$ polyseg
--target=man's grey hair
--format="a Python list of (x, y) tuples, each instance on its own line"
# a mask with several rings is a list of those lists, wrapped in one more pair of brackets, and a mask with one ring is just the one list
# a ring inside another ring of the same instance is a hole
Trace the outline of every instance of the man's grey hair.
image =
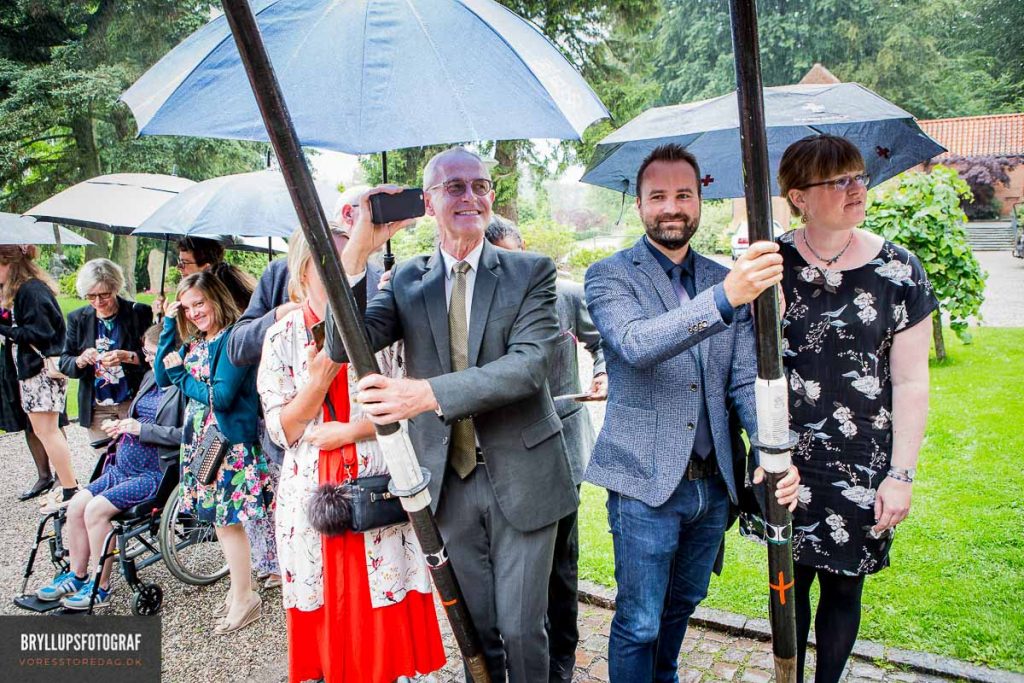
[(370, 186), (361, 184), (347, 188), (343, 191), (333, 207), (333, 213), (329, 218), (338, 223), (342, 223), (342, 212), (345, 206), (351, 205), (357, 207), (361, 195), (370, 189)]
[(111, 260), (104, 258), (98, 258), (86, 262), (79, 272), (76, 281), (76, 290), (80, 298), (85, 298), (88, 293), (98, 285), (106, 285), (115, 295), (121, 292), (125, 284), (125, 278), (122, 268)]
[(423, 175), (423, 186), (425, 190), (443, 181), (437, 177), (437, 167), (441, 160), (450, 155), (461, 154), (467, 155), (477, 160), (483, 168), (487, 178), (490, 177), (487, 165), (479, 155), (461, 146), (455, 146), (438, 153), (429, 160), (424, 168)]
[(497, 214), (493, 214), (492, 219), (485, 232), (485, 239), (490, 243), (495, 245), (502, 241), (509, 239), (513, 239), (521, 250), (524, 246), (524, 242), (521, 233), (515, 224), (511, 221)]

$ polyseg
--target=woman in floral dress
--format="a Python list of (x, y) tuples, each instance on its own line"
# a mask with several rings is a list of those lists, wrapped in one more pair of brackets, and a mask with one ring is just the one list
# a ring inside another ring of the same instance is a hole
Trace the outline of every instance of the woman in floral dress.
[[(214, 525), (229, 568), (231, 584), (224, 607), (214, 616), (221, 616), (213, 632), (227, 635), (260, 618), (262, 601), (252, 588), (250, 547), (242, 522), (265, 517), (270, 500), (268, 467), (258, 444), (256, 426), (259, 407), (253, 368), (238, 368), (231, 363), (227, 351), (228, 331), (240, 314), (227, 289), (216, 276), (203, 271), (184, 278), (177, 289), (177, 300), (168, 306), (154, 369), (159, 386), (176, 385), (188, 398), (182, 441), (181, 472), (181, 508)], [(190, 463), (202, 440), (203, 430), (215, 425), (231, 445), (213, 482), (207, 487), (199, 483)], [(175, 351), (178, 335), (187, 342)]]
[[(288, 633), (289, 682), (323, 679), (326, 683), (388, 683), (439, 669), (445, 662), (426, 563), (410, 524), (402, 523), (365, 532), (348, 531), (332, 536), (321, 536), (310, 524), (306, 511), (311, 497), (321, 483), (385, 474), (387, 470), (372, 427), (355, 400), (356, 374), (347, 364), (337, 365), (315, 347), (310, 329), (325, 315), (326, 295), (300, 231), (289, 240), (290, 294), (301, 305), (268, 329), (257, 379), (269, 435), (285, 449), (276, 510), (277, 543), (283, 579), (282, 589)], [(378, 355), (384, 374), (393, 374), (397, 366), (387, 351)], [(347, 239), (337, 233), (334, 240), (340, 250)]]
[(803, 680), (803, 666), (811, 615), (809, 591), (816, 578), (821, 595), (814, 621), (817, 638), (816, 683), (839, 681), (859, 630), (863, 578), (886, 567), (895, 528), (908, 514), (917, 459), (924, 432), (928, 402), (928, 356), (932, 313), (938, 304), (919, 260), (905, 249), (857, 227), (865, 218), (867, 175), (862, 157), (854, 144), (837, 136), (815, 135), (794, 143), (784, 152), (779, 171), (780, 190), (805, 225), (778, 238), (784, 262), (784, 359), (790, 382), (790, 415), (792, 428), (801, 436), (793, 457), (803, 479), (793, 523), (798, 650), (798, 680)]

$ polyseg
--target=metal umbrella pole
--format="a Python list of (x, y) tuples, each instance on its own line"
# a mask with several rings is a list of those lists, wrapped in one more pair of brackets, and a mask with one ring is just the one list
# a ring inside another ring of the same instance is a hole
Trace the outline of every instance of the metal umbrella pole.
[[(792, 520), (789, 510), (779, 503), (774, 493), (777, 484), (789, 469), (796, 436), (789, 429), (787, 384), (782, 365), (781, 336), (777, 290), (773, 287), (761, 293), (754, 303), (758, 375), (755, 386), (758, 433), (751, 438), (752, 445), (759, 451), (761, 465), (765, 471), (766, 500), (765, 521), (768, 551), (770, 617), (776, 678), (779, 683), (796, 683), (796, 638), (792, 546)], [(743, 170), (750, 242), (773, 239), (771, 207), (769, 162), (762, 90), (756, 6), (754, 0), (729, 0), (737, 86)]]
[[(386, 241), (385, 251), (383, 258), (384, 271), (390, 271), (393, 267), (395, 263), (395, 257), (392, 251), (391, 240), (390, 238)], [(382, 170), (382, 182), (387, 185), (388, 181), (387, 153), (388, 152), (381, 152)]]
[[(303, 155), (295, 129), (250, 6), (246, 0), (222, 0), (223, 7), (299, 219), (327, 293), (347, 354), (359, 377), (379, 372), (355, 299), (330, 235), (325, 215)], [(479, 636), (473, 624), (430, 507), (430, 496), (426, 488), (428, 477), (419, 465), (406, 431), (397, 424), (376, 426), (377, 435), (395, 487), (413, 526), (468, 670), (476, 683), (489, 683), (490, 679), (482, 652)]]

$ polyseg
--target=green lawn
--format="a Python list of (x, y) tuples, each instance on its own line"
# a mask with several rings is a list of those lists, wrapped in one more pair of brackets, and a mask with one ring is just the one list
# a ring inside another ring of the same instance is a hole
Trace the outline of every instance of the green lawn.
[[(71, 379), (69, 382), (67, 398), (67, 413), (70, 419), (78, 416), (78, 379)], [(85, 300), (74, 297), (68, 297), (62, 296), (58, 298), (58, 302), (65, 317), (72, 311), (88, 304)], [(151, 294), (141, 294), (136, 297), (137, 301), (148, 304), (151, 304), (156, 295)]]
[[(1024, 417), (1024, 329), (977, 329), (972, 346), (964, 346), (947, 335), (949, 358), (943, 365), (932, 362), (930, 412), (926, 440), (920, 460), (911, 516), (902, 524), (891, 555), (892, 566), (866, 581), (861, 637), (894, 646), (929, 651), (1002, 668), (1024, 671), (1024, 480), (1024, 441), (1019, 424)], [(728, 536), (725, 574), (712, 580), (707, 606), (767, 619), (766, 554), (760, 546), (740, 538), (733, 529)], [(612, 544), (607, 529), (604, 490), (585, 484), (580, 515), (580, 577), (614, 586)]]

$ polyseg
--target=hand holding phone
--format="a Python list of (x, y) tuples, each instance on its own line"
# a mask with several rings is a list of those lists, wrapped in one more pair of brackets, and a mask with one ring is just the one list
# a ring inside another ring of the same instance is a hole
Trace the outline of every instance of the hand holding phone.
[(385, 193), (379, 193), (370, 196), (371, 222), (376, 225), (381, 225), (414, 218), (422, 217), (425, 213), (424, 190), (417, 188), (409, 188), (395, 194)]

